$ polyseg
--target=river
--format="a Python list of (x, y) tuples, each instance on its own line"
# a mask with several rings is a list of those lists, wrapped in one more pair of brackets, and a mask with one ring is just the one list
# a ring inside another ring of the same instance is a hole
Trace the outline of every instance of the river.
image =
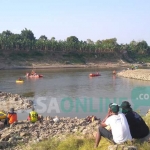
[[(150, 106), (143, 101), (143, 105), (138, 105), (138, 101), (131, 101), (131, 96), (132, 90), (138, 87), (145, 87), (150, 86), (150, 82), (118, 77), (112, 75), (113, 69), (92, 69), (78, 68), (80, 69), (74, 68), (75, 69), (67, 68), (61, 69), (38, 69), (34, 70), (39, 74), (41, 74), (45, 77), (38, 79), (29, 79), (25, 77), (26, 72), (30, 72), (32, 70), (0, 70), (0, 91), (21, 94), (19, 95), (25, 94), (32, 93), (33, 97), (30, 98), (34, 100), (34, 105), (39, 114), (46, 116), (52, 116), (77, 117), (82, 118), (80, 117), (85, 117), (89, 115), (95, 115), (99, 118), (103, 118), (106, 113), (108, 108), (108, 104), (111, 102), (116, 102), (120, 104), (122, 100), (127, 100), (131, 102), (133, 108), (137, 104), (136, 110), (142, 114), (146, 113)], [(92, 72), (100, 72), (101, 76), (97, 77), (90, 78), (89, 75)], [(15, 80), (20, 77), (24, 78), (24, 84), (16, 84)], [(28, 111), (24, 111), (26, 112), (19, 113), (19, 119), (26, 118)], [(121, 72), (122, 67), (116, 70)]]

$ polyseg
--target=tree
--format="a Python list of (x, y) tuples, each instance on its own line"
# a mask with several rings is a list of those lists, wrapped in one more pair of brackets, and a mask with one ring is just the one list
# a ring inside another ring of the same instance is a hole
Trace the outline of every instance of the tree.
[(78, 46), (79, 42), (78, 38), (74, 36), (71, 36), (67, 38), (67, 42), (70, 49), (68, 50), (73, 51), (77, 51), (78, 50)]
[(78, 43), (79, 42), (78, 38), (74, 36), (71, 36), (67, 38), (67, 42), (70, 43)]
[(23, 39), (34, 40), (35, 40), (35, 39), (34, 35), (32, 31), (25, 28), (25, 29), (21, 31), (21, 35)]
[(1, 35), (1, 36), (6, 38), (10, 37), (13, 33), (11, 31), (7, 30), (5, 31), (3, 31)]
[(45, 35), (41, 35), (39, 39), (40, 40), (47, 40), (47, 37)]
[(51, 41), (55, 41), (55, 37), (53, 37), (52, 36)]
[(94, 43), (91, 39), (87, 39), (87, 43), (90, 44), (94, 44)]

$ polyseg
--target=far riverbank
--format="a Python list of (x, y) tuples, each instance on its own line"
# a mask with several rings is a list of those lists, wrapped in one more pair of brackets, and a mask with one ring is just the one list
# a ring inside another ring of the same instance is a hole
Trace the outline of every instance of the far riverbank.
[[(102, 68), (117, 68), (124, 67), (131, 68), (131, 66), (132, 64), (125, 62), (121, 60), (120, 61), (112, 62), (105, 61), (104, 63), (104, 61), (100, 62), (91, 62), (83, 64), (77, 63), (67, 63), (51, 62), (50, 63), (44, 62), (32, 62), (28, 63), (30, 62), (25, 63), (25, 62), (20, 63), (15, 62), (10, 64), (4, 63), (1, 62), (0, 65), (0, 70), (15, 69), (42, 69), (59, 68), (95, 68), (93, 67)], [(140, 64), (134, 64), (135, 66), (142, 67), (142, 65)], [(31, 65), (28, 65), (29, 64)]]

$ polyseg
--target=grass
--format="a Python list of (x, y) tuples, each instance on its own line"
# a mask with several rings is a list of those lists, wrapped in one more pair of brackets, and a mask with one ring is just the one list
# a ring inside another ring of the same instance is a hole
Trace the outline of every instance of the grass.
[[(69, 135), (71, 136), (66, 136), (68, 137), (64, 140), (60, 140), (56, 139), (53, 138), (46, 141), (43, 141), (36, 144), (34, 144), (29, 148), (24, 148), (24, 150), (94, 150), (94, 141), (95, 141), (94, 139), (84, 138), (85, 139), (81, 138), (80, 138), (74, 135)], [(100, 145), (102, 145), (97, 149), (104, 150), (108, 147), (108, 146), (110, 143), (104, 139), (102, 140)]]
[[(69, 135), (71, 136), (66, 136), (68, 137), (64, 140), (60, 140), (52, 138), (48, 140), (40, 142), (36, 144), (31, 145), (30, 147), (25, 147), (27, 148), (22, 147), (22, 150), (95, 150), (94, 146), (95, 142), (95, 140), (93, 139), (85, 138), (81, 138), (77, 137), (74, 135)], [(133, 145), (130, 143), (132, 142), (128, 142), (128, 143), (124, 145), (128, 146), (135, 146), (139, 149), (137, 150), (149, 150), (150, 144), (150, 143), (146, 142), (142, 143), (141, 144), (139, 140), (135, 141)], [(108, 146), (111, 145), (113, 145), (106, 139), (102, 138), (102, 139), (97, 150), (107, 150)], [(122, 147), (120, 146), (118, 146), (118, 150)]]

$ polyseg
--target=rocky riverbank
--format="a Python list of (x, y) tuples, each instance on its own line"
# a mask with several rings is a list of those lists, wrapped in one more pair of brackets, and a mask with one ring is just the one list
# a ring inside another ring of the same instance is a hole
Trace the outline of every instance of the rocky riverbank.
[(13, 109), (18, 110), (25, 109), (23, 110), (27, 109), (30, 109), (32, 107), (33, 101), (28, 99), (29, 98), (21, 97), (20, 95), (16, 94), (8, 93), (4, 92), (0, 92), (0, 111), (8, 112), (10, 109), (11, 108), (15, 108)]
[(24, 121), (20, 121), (16, 124), (14, 124), (9, 127), (7, 127), (0, 131), (0, 146), (6, 148), (13, 147), (13, 150), (18, 150), (23, 149), (18, 145), (22, 144), (28, 146), (30, 146), (30, 144), (37, 143), (37, 142), (45, 140), (52, 137), (56, 137), (61, 140), (65, 138), (67, 134), (73, 134), (81, 131), (82, 137), (92, 136), (93, 138), (93, 134), (98, 125), (98, 121), (95, 121), (92, 123), (87, 122), (85, 119), (71, 118), (59, 118), (59, 121), (55, 122), (52, 117), (45, 117), (42, 122), (31, 123), (25, 120)]
[(141, 80), (150, 81), (150, 70), (148, 69), (138, 69), (134, 70), (124, 70), (118, 73), (117, 75), (122, 77), (136, 79)]

